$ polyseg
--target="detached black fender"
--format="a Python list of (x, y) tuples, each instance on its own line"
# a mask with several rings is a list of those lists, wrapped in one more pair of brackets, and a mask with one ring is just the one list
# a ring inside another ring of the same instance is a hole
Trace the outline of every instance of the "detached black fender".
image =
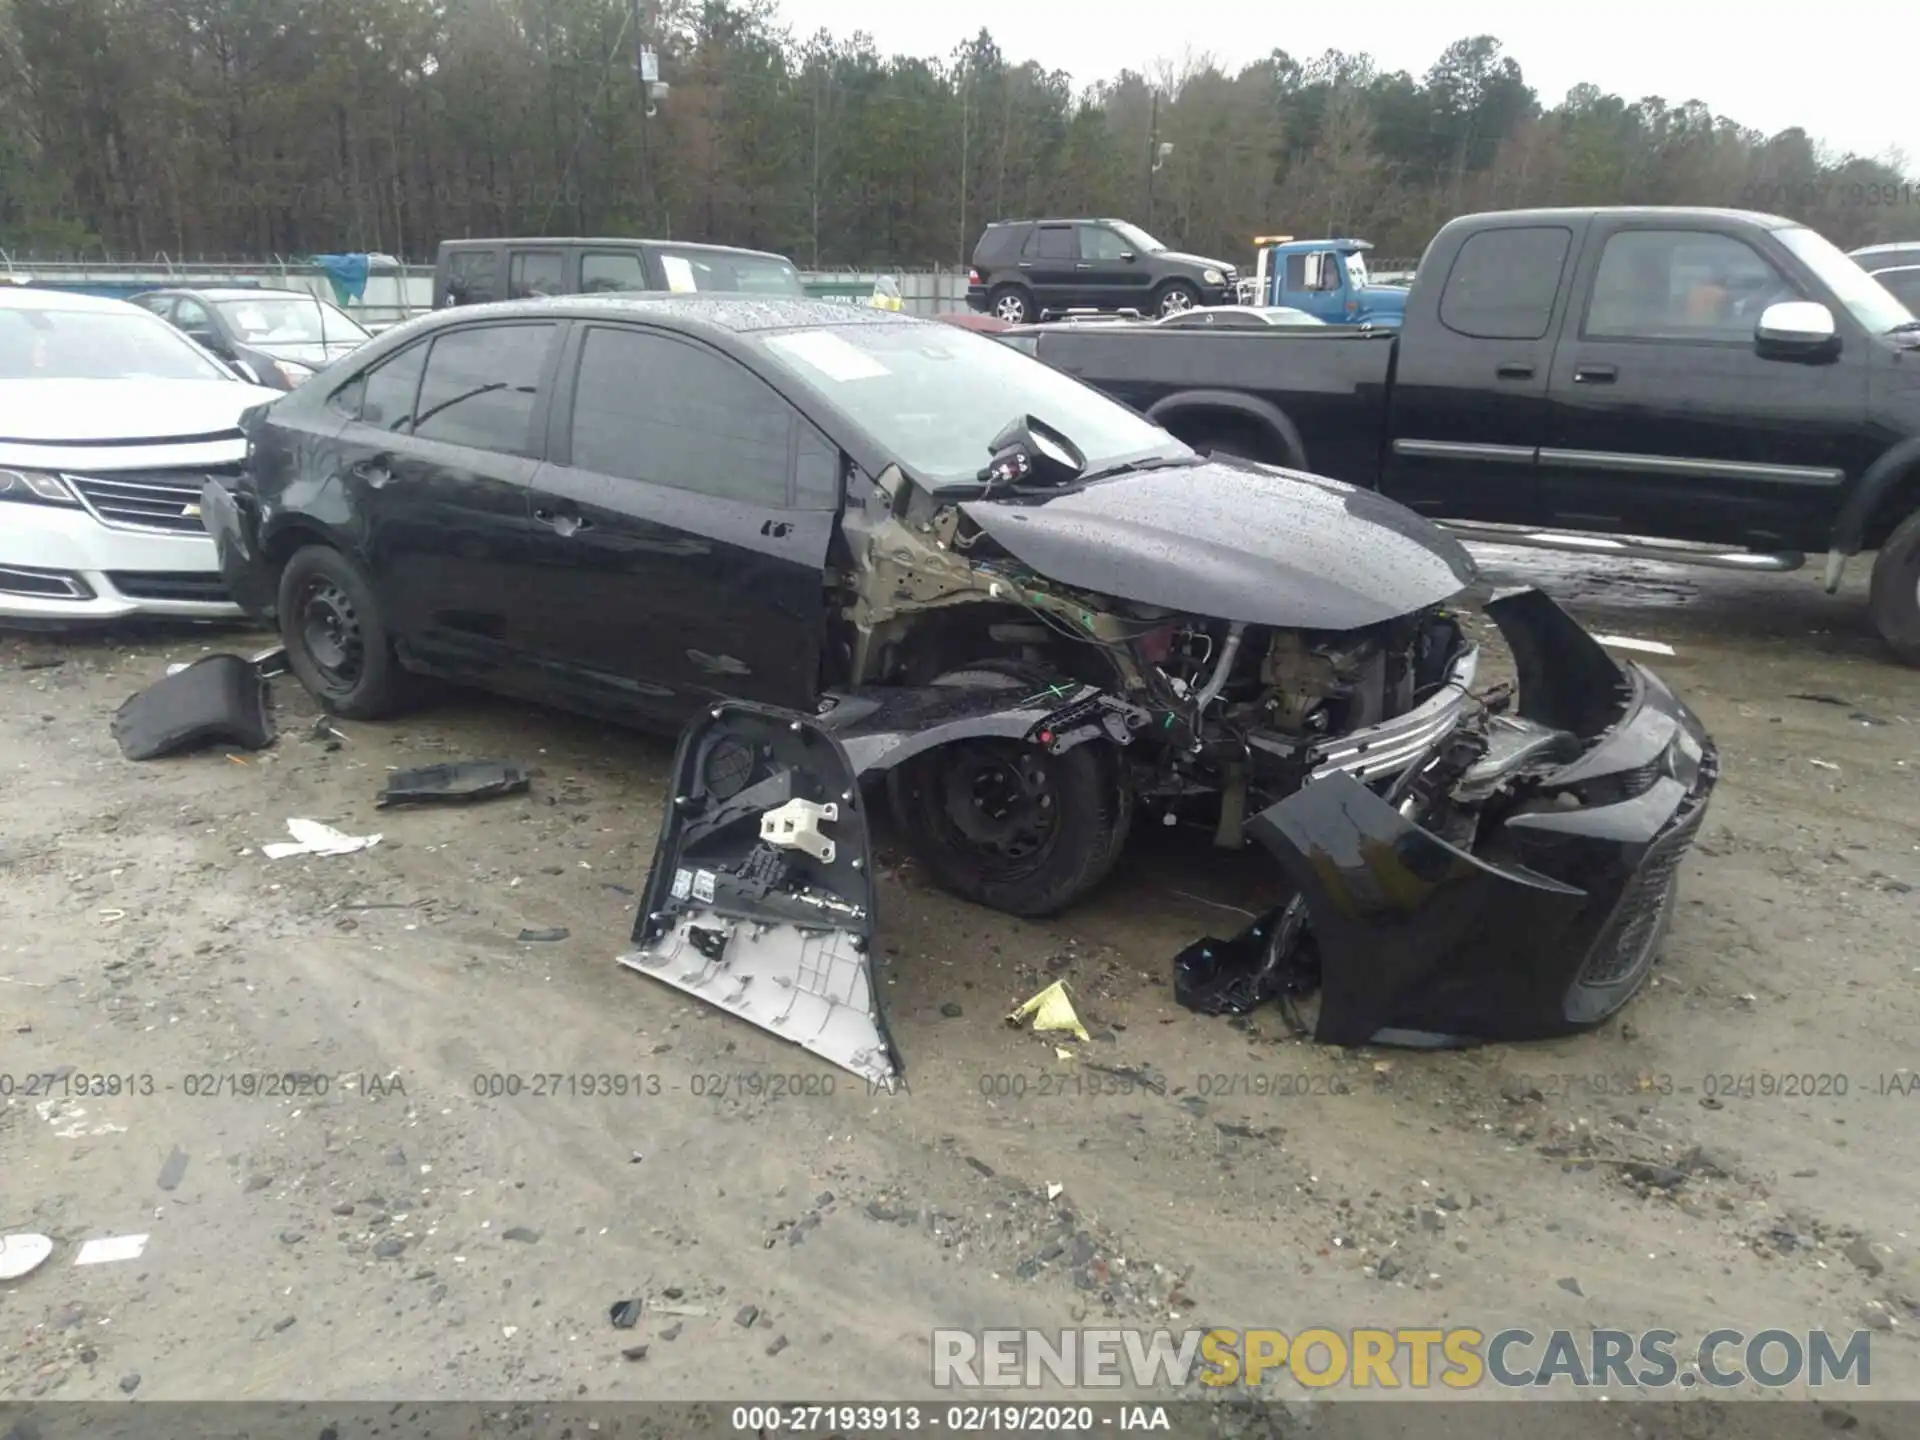
[(200, 502), (202, 525), (214, 542), (219, 569), (235, 603), (256, 619), (269, 619), (276, 608), (275, 578), (265, 559), (261, 536), (258, 497), (248, 488), (232, 490), (216, 479), (203, 486)]
[(1158, 400), (1145, 413), (1147, 418), (1169, 430), (1188, 412), (1211, 410), (1226, 411), (1253, 422), (1267, 430), (1283, 453), (1276, 463), (1288, 468), (1305, 469), (1307, 465), (1305, 447), (1297, 428), (1288, 416), (1270, 402), (1238, 391), (1207, 389), (1181, 391)]
[[(1866, 525), (1883, 501), (1909, 476), (1920, 471), (1920, 435), (1898, 442), (1871, 464), (1854, 486), (1834, 522), (1830, 545), (1831, 554), (1836, 557), (1858, 554), (1864, 543)], [(1830, 566), (1829, 593), (1837, 588), (1837, 577)]]

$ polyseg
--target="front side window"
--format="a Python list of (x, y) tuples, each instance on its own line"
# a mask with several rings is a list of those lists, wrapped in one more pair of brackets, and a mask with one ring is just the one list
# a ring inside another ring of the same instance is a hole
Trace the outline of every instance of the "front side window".
[(1616, 232), (1605, 241), (1583, 330), (1586, 337), (1749, 343), (1760, 315), (1770, 304), (1800, 299), (1799, 290), (1753, 247), (1734, 237), (1705, 231), (1633, 230)]
[(111, 310), (0, 307), (0, 379), (116, 380), (123, 379), (234, 381), (234, 376), (167, 322), (134, 306), (117, 306)]
[(1439, 314), (1443, 325), (1458, 334), (1481, 339), (1539, 340), (1548, 334), (1572, 237), (1571, 230), (1555, 226), (1491, 229), (1468, 236), (1454, 262), (1441, 295)]
[(533, 455), (531, 428), (549, 345), (558, 329), (552, 324), (479, 326), (442, 333), (432, 341), (413, 428), (416, 437), (504, 454)]
[(586, 334), (575, 389), (570, 462), (573, 467), (611, 476), (708, 494), (723, 499), (767, 507), (788, 506), (789, 443), (795, 414), (779, 395), (736, 361), (702, 345), (635, 329), (593, 328)]
[(1094, 261), (1119, 261), (1134, 250), (1116, 231), (1103, 226), (1085, 225), (1078, 227), (1081, 257)]
[(473, 304), (494, 302), (500, 298), (498, 254), (490, 248), (454, 251), (448, 261), (448, 295), (454, 304)]

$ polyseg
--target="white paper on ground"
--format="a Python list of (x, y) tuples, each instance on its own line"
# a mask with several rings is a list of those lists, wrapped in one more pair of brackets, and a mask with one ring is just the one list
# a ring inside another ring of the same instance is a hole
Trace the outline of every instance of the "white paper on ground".
[(287, 829), (296, 839), (292, 842), (275, 842), (261, 846), (262, 852), (267, 858), (276, 859), (302, 854), (335, 855), (351, 853), (377, 845), (382, 837), (379, 833), (369, 836), (350, 836), (318, 821), (293, 818), (286, 821)]
[(149, 1237), (145, 1234), (109, 1237), (87, 1241), (81, 1248), (74, 1262), (75, 1266), (115, 1262), (136, 1259), (142, 1255)]
[(50, 1238), (36, 1234), (15, 1234), (0, 1237), (0, 1282), (21, 1278), (34, 1270), (50, 1256), (54, 1247)]
[(796, 332), (775, 337), (767, 342), (768, 346), (802, 363), (831, 380), (842, 382), (877, 378), (891, 373), (871, 356), (830, 331), (815, 330)]

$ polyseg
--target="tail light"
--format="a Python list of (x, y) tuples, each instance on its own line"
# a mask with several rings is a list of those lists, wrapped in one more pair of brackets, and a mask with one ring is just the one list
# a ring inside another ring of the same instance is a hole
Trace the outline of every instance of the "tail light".
[(968, 283), (970, 287), (975, 287), (980, 286), (983, 282), (982, 278), (979, 272), (975, 269), (970, 268), (968, 272)]

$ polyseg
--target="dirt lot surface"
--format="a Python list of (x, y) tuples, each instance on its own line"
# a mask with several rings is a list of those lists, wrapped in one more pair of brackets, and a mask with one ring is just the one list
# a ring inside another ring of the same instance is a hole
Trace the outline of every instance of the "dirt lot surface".
[[(1234, 1021), (1196, 1017), (1173, 1003), (1169, 959), (1199, 933), (1232, 934), (1274, 883), (1258, 856), (1220, 857), (1183, 832), (1139, 834), (1113, 884), (1058, 922), (1026, 924), (952, 901), (894, 856), (882, 877), (883, 987), (909, 1086), (889, 1096), (616, 964), (651, 856), (669, 743), (460, 693), (403, 720), (313, 739), (314, 704), (289, 677), (273, 682), (282, 738), (268, 752), (127, 763), (107, 732), (113, 708), (177, 660), (258, 640), (197, 630), (0, 640), (0, 1228), (54, 1236), (55, 1258), (0, 1294), (0, 1399), (925, 1396), (931, 1329), (1077, 1325), (1620, 1327), (1873, 1330), (1873, 1393), (1920, 1399), (1920, 1270), (1913, 1259), (1920, 1093), (1907, 1097), (1920, 1021), (1920, 676), (1889, 663), (1867, 630), (1857, 586), (1830, 600), (1810, 574), (1764, 578), (1485, 553), (1493, 578), (1542, 582), (1597, 632), (1663, 639), (1679, 653), (1652, 661), (1708, 721), (1724, 770), (1657, 979), (1614, 1023), (1574, 1041), (1438, 1055), (1325, 1049), (1294, 1039), (1277, 1011)], [(532, 793), (460, 808), (375, 810), (389, 768), (488, 756), (537, 766)], [(1064, 977), (1094, 1038), (1062, 1046), (1003, 1023), (1010, 1006)], [(384, 838), (355, 855), (266, 860), (290, 816)], [(139, 1258), (77, 1268), (73, 1252), (88, 1238), (148, 1233)], [(1555, 1426), (1558, 1433), (1635, 1433), (1612, 1405)], [(1806, 1429), (1898, 1430), (1805, 1406)], [(1372, 1433), (1350, 1404), (1315, 1433)], [(646, 1300), (634, 1329), (610, 1325), (610, 1304)], [(126, 1077), (119, 1094), (77, 1094), (97, 1075)], [(1748, 1434), (1696, 1420), (1657, 1433)]]

